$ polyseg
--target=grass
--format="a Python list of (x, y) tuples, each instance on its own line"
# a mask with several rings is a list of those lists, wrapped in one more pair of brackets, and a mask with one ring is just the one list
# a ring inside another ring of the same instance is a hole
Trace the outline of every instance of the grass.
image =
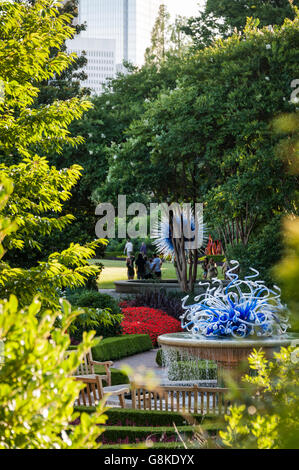
[[(127, 269), (125, 260), (104, 260), (98, 260), (104, 265), (104, 269), (100, 276), (99, 289), (114, 289), (114, 281), (127, 280)], [(173, 264), (169, 262), (165, 262), (162, 266), (162, 279), (176, 279), (176, 273)], [(202, 271), (201, 267), (198, 267), (198, 278), (202, 278)]]

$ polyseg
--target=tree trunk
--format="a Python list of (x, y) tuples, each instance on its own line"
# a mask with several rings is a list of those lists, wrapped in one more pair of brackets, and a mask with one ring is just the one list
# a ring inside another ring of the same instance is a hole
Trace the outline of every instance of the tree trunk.
[(173, 214), (171, 212), (169, 217), (170, 223), (170, 228), (172, 235), (172, 243), (173, 243), (176, 261), (176, 270), (178, 281), (183, 292), (188, 293), (193, 291), (196, 280), (197, 275), (198, 257), (198, 250), (189, 250), (190, 264), (188, 271), (187, 261), (187, 257), (185, 249), (185, 242), (184, 238), (183, 225), (181, 228), (181, 238), (174, 238), (173, 218)]

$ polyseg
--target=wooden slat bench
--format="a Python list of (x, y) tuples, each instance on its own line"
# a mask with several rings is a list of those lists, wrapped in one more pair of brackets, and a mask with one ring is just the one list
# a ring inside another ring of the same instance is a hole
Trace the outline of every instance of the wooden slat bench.
[(226, 412), (230, 403), (226, 400), (225, 396), (228, 390), (224, 388), (214, 388), (200, 387), (197, 385), (185, 387), (181, 386), (167, 386), (159, 387), (154, 391), (149, 391), (146, 386), (131, 384), (132, 404), (132, 409), (163, 411), (181, 412), (222, 415)]
[(85, 383), (85, 388), (81, 390), (79, 396), (77, 400), (76, 406), (85, 406), (92, 407), (97, 406), (98, 402), (109, 395), (116, 396), (119, 398), (120, 407), (125, 408), (125, 400), (124, 395), (129, 393), (129, 386), (123, 385), (108, 387), (103, 387), (101, 377), (97, 375), (91, 378), (92, 377), (74, 376), (75, 380)]
[(83, 362), (80, 365), (74, 375), (86, 378), (95, 378), (97, 375), (94, 368), (95, 365), (104, 366), (105, 370), (105, 375), (98, 375), (99, 378), (105, 380), (108, 386), (111, 386), (111, 374), (110, 367), (113, 366), (113, 361), (108, 361), (102, 362), (94, 361), (92, 355), (91, 350), (85, 354)]

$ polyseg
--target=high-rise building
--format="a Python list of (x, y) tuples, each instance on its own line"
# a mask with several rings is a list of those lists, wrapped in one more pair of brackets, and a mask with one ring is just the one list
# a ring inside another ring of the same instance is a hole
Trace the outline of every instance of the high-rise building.
[(89, 38), (112, 39), (116, 41), (115, 59), (117, 65), (122, 64), (124, 60), (129, 61), (137, 65), (142, 65), (144, 61), (144, 54), (146, 49), (150, 44), (152, 31), (158, 12), (159, 6), (163, 0), (79, 0), (79, 23), (87, 22), (87, 30), (81, 33), (81, 38)]
[(157, 17), (160, 4), (163, 0), (79, 0), (79, 16), (77, 21), (79, 24), (86, 23), (87, 27), (86, 31), (82, 31), (75, 39), (67, 41), (67, 47), (69, 51), (76, 52), (80, 55), (85, 51), (88, 63), (84, 70), (89, 78), (81, 85), (91, 88), (95, 94), (101, 93), (103, 85), (107, 78), (115, 76), (117, 72), (123, 70), (123, 62), (128, 61), (136, 65), (142, 65), (144, 61), (144, 56), (146, 49), (151, 44), (151, 33)]
[(100, 94), (103, 89), (103, 85), (107, 80), (109, 78), (115, 76), (116, 67), (115, 64), (115, 40), (111, 39), (83, 38), (78, 36), (73, 39), (67, 41), (67, 48), (69, 52), (76, 53), (79, 57), (85, 52), (88, 64), (83, 68), (88, 77), (87, 80), (81, 82), (82, 86), (89, 88), (93, 91), (94, 94)]

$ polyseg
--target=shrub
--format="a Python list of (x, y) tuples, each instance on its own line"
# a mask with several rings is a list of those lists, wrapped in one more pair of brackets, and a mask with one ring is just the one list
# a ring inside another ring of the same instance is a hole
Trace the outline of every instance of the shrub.
[(139, 294), (133, 299), (127, 300), (128, 306), (135, 307), (140, 307), (147, 306), (153, 308), (162, 310), (170, 316), (178, 320), (184, 312), (181, 299), (182, 294), (178, 293), (167, 293), (163, 288), (159, 292), (153, 291), (145, 291)]
[[(155, 444), (149, 446), (151, 450), (152, 449), (185, 449), (185, 444), (180, 442), (166, 442), (164, 443), (153, 443)], [(106, 445), (102, 445), (100, 450), (108, 450), (112, 449), (116, 450), (119, 449), (123, 449), (123, 444), (110, 444)]]
[[(112, 317), (121, 314), (121, 310), (116, 300), (110, 296), (93, 290), (79, 289), (68, 294), (67, 297), (71, 304), (77, 307), (99, 309), (98, 315), (99, 322), (103, 313), (99, 310), (103, 309), (108, 310)], [(96, 336), (101, 336), (104, 338), (113, 337), (122, 333), (122, 328), (120, 322), (120, 318), (115, 318), (113, 324), (105, 325), (101, 323), (95, 326), (83, 326), (79, 320), (75, 320), (74, 324), (77, 329), (71, 336), (76, 340), (81, 342), (83, 331), (87, 331), (96, 330)]]
[(172, 381), (195, 380), (217, 380), (217, 364), (211, 361), (198, 360), (196, 361), (181, 361), (175, 362), (170, 365), (168, 372), (168, 379)]
[[(126, 426), (130, 425), (135, 426), (149, 427), (158, 426), (172, 426), (174, 422), (178, 426), (183, 426), (188, 424), (187, 418), (181, 413), (168, 411), (144, 410), (140, 410), (116, 408), (110, 408), (104, 413), (108, 418), (107, 425), (111, 426), (115, 425), (119, 426), (121, 425)], [(200, 414), (192, 414), (192, 418), (199, 424), (204, 424), (207, 429), (215, 429), (216, 427), (223, 428), (224, 424), (224, 418), (218, 415), (206, 414), (202, 415)], [(94, 407), (89, 407), (81, 406), (75, 408), (75, 411), (87, 413), (91, 413), (94, 411)]]
[(97, 291), (90, 290), (84, 289), (78, 289), (67, 294), (67, 297), (71, 304), (75, 306), (82, 307), (96, 308), (105, 309), (110, 309), (112, 314), (117, 314), (121, 313), (121, 311), (117, 301), (107, 294), (103, 294)]
[[(86, 334), (81, 345), (67, 357), (66, 352), (69, 346), (69, 337), (61, 330), (54, 327), (56, 317), (62, 313), (49, 310), (42, 313), (42, 305), (37, 299), (27, 308), (19, 309), (16, 297), (11, 296), (9, 300), (2, 300), (0, 304), (0, 340), (4, 342), (5, 348), (3, 352), (4, 362), (0, 366), (1, 377), (0, 384), (0, 449), (53, 449), (76, 448), (97, 448), (96, 439), (102, 432), (98, 425), (106, 422), (101, 407), (91, 415), (85, 413), (80, 425), (74, 429), (69, 425), (76, 417), (73, 406), (79, 392), (82, 388), (82, 384), (73, 380), (72, 376), (82, 360), (84, 354), (93, 345), (92, 334)], [(69, 323), (74, 313), (65, 300), (62, 304), (65, 324)], [(36, 319), (39, 314), (40, 320)]]
[[(106, 426), (104, 431), (100, 438), (101, 442), (106, 443), (110, 443), (122, 441), (125, 443), (132, 443), (145, 441), (148, 437), (154, 442), (160, 441), (162, 440), (167, 442), (167, 440), (175, 441), (179, 439), (179, 438), (175, 429), (173, 426), (165, 427), (144, 427), (122, 426)], [(181, 426), (177, 428), (179, 432), (182, 436), (191, 437), (193, 436), (195, 430), (193, 426)]]
[(167, 315), (163, 311), (146, 307), (128, 307), (123, 309), (124, 318), (122, 322), (123, 334), (130, 334), (147, 333), (151, 338), (153, 346), (157, 346), (157, 338), (163, 334), (181, 331), (181, 326), (179, 321)]
[[(111, 426), (116, 425), (131, 426), (172, 426), (174, 422), (178, 426), (183, 426), (188, 424), (186, 418), (181, 413), (160, 411), (150, 410), (152, 411), (144, 410), (118, 409), (110, 409), (105, 413), (108, 418), (107, 425)], [(204, 415), (204, 423), (208, 423), (212, 426), (215, 416)], [(199, 414), (194, 414), (193, 417), (199, 424), (203, 421), (203, 416)]]
[(229, 412), (225, 417), (227, 424), (226, 430), (220, 436), (225, 446), (236, 449), (298, 449), (299, 421), (299, 399), (298, 348), (294, 347), (281, 348), (280, 352), (275, 352), (273, 360), (268, 360), (264, 352), (254, 350), (248, 358), (250, 367), (255, 372), (254, 376), (245, 375), (243, 379), (241, 396), (237, 388), (231, 387), (231, 394), (234, 402), (242, 398), (243, 405), (235, 404), (229, 408)]
[[(110, 369), (111, 373), (111, 385), (114, 386), (118, 385), (129, 384), (130, 380), (127, 374), (118, 369), (112, 368)], [(106, 374), (104, 366), (95, 365), (95, 373), (100, 375), (104, 375)], [(105, 387), (105, 382), (104, 385)]]
[(156, 364), (160, 367), (162, 367), (163, 363), (162, 360), (163, 362), (163, 353), (162, 349), (160, 349), (157, 351), (156, 358)]
[(99, 342), (99, 344), (92, 349), (93, 358), (97, 361), (117, 360), (137, 354), (152, 349), (152, 343), (150, 337), (146, 334), (141, 335), (125, 335), (117, 337), (107, 338)]

